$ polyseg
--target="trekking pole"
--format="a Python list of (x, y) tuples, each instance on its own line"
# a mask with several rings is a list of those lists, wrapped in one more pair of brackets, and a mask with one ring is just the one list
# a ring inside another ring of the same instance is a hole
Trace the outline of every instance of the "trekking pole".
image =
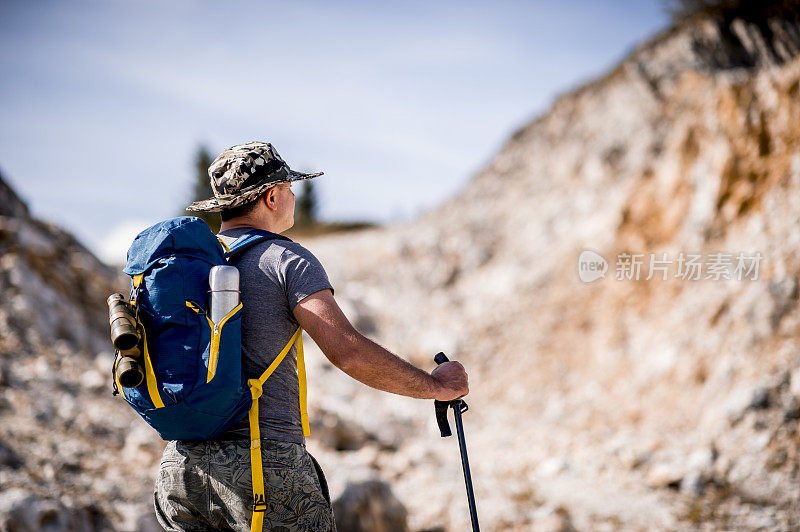
[[(452, 435), (447, 417), (447, 410), (449, 406), (453, 409), (459, 444), (466, 487), (469, 508), (473, 532), (479, 532), (479, 526), (470, 470), (463, 428), (462, 414), (468, 410), (467, 404), (461, 399), (457, 399), (448, 402), (435, 400), (435, 410), (440, 432), (442, 437), (447, 437)], [(433, 358), (437, 365), (449, 361), (445, 354), (440, 352)]]

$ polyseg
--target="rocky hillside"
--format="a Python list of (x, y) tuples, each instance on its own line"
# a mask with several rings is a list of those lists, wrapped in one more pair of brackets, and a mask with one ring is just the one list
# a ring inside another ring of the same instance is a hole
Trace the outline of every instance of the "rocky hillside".
[[(520, 130), (457, 197), (413, 223), (305, 241), (327, 267), (341, 304), (359, 329), (428, 369), (439, 349), (466, 363), (473, 385), (465, 425), (483, 530), (660, 530), (693, 529), (792, 530), (800, 524), (800, 370), (798, 292), (800, 256), (800, 27), (792, 22), (696, 19), (686, 21), (639, 48), (606, 76), (558, 99), (550, 111)], [(163, 443), (110, 394), (104, 299), (123, 282), (59, 229), (33, 220), (13, 192), (0, 184), (0, 530), (153, 529), (149, 496)], [(456, 440), (439, 438), (431, 404), (369, 391), (332, 368), (309, 342), (311, 449), (327, 471), (333, 495), (367, 520), (379, 513), (370, 493), (382, 493), (383, 507), (402, 530), (407, 508), (410, 531), (470, 529)], [(607, 260), (605, 278), (581, 282), (578, 257), (588, 249)], [(380, 482), (391, 484), (396, 501)], [(638, 281), (632, 266), (641, 260)], [(737, 269), (740, 254), (748, 269)]]
[(23, 201), (0, 179), (0, 530), (18, 531), (51, 530), (159, 530), (147, 507), (154, 470), (163, 445), (149, 433), (146, 427), (112, 397), (110, 382), (112, 358), (107, 337), (107, 310), (104, 301), (109, 293), (125, 288), (125, 281), (92, 255), (70, 235), (56, 227), (31, 218)]
[[(800, 525), (799, 457), (800, 377), (798, 278), (800, 263), (800, 27), (786, 22), (694, 19), (664, 33), (636, 50), (608, 75), (558, 99), (551, 110), (514, 134), (496, 157), (449, 203), (408, 225), (315, 241), (310, 245), (322, 258), (352, 316), (386, 345), (429, 367), (432, 355), (442, 348), (468, 365), (473, 389), (467, 421), (480, 514), (488, 530), (521, 530), (574, 527), (587, 530), (662, 530), (700, 528), (789, 530)], [(375, 474), (391, 478), (416, 527), (439, 525), (465, 531), (468, 521), (455, 442), (437, 443), (428, 407), (376, 396), (363, 401), (386, 404), (386, 418), (413, 424), (421, 437), (403, 440), (415, 458), (401, 466), (386, 465), (380, 454), (360, 459)], [(606, 277), (587, 284), (578, 279), (578, 257), (589, 248), (609, 261)], [(642, 262), (639, 281), (624, 267), (625, 253)], [(328, 456), (324, 465), (344, 476), (341, 457)], [(701, 266), (697, 281), (685, 265), (692, 255)], [(651, 252), (660, 262), (648, 281)]]

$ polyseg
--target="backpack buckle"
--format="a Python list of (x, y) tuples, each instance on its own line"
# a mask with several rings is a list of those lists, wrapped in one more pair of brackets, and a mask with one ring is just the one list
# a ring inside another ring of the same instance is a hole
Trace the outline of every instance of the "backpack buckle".
[(251, 508), (253, 512), (265, 512), (267, 509), (267, 505), (263, 493), (261, 494), (254, 494), (253, 501)]

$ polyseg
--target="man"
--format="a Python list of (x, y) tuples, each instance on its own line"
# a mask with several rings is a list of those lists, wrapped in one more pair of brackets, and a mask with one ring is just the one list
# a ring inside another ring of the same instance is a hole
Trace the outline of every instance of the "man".
[[(297, 243), (284, 239), (270, 239), (253, 246), (234, 261), (240, 272), (241, 300), (243, 304), (242, 347), (246, 377), (255, 379), (269, 366), (299, 326), (307, 332), (333, 364), (352, 377), (369, 386), (392, 393), (423, 399), (451, 400), (468, 394), (467, 374), (458, 362), (443, 363), (428, 375), (357, 332), (339, 308), (324, 269), (314, 255)], [(158, 520), (167, 531), (204, 530), (249, 531), (253, 512), (253, 484), (251, 478), (249, 429), (246, 417), (216, 440), (204, 442), (170, 442), (165, 449), (155, 491), (155, 504)], [(258, 407), (265, 492), (264, 530), (335, 530), (327, 486), (320, 467), (305, 449), (296, 350), (294, 345), (265, 383)], [(221, 238), (228, 243), (256, 228), (278, 234), (293, 226), (295, 197), (290, 182), (321, 176), (292, 171), (269, 143), (253, 142), (224, 150), (208, 169), (215, 198), (193, 204), (186, 210), (222, 213)]]

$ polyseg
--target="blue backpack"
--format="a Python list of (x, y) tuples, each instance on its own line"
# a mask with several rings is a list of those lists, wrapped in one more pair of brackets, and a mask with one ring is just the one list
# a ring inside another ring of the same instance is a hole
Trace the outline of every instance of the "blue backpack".
[(141, 359), (145, 377), (141, 384), (133, 388), (123, 388), (117, 380), (114, 385), (138, 414), (166, 440), (207, 440), (216, 437), (249, 413), (254, 494), (254, 527), (265, 510), (259, 443), (258, 402), (264, 382), (296, 343), (303, 431), (308, 436), (305, 369), (303, 361), (302, 331), (299, 327), (267, 370), (257, 379), (246, 380), (242, 368), (241, 337), (241, 303), (215, 326), (208, 315), (209, 274), (212, 267), (225, 264), (254, 245), (268, 239), (290, 239), (273, 233), (254, 229), (239, 238), (227, 249), (203, 220), (195, 217), (181, 217), (159, 223), (141, 232), (129, 248), (124, 272), (132, 277), (131, 300), (143, 338)]

